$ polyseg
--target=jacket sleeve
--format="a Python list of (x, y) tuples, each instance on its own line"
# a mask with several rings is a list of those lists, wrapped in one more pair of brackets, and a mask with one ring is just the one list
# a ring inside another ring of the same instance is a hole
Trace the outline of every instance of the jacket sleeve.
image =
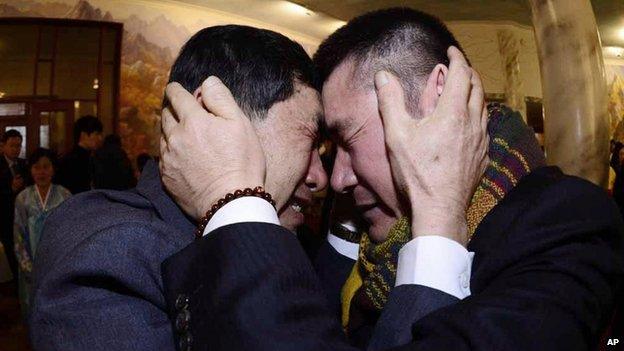
[[(567, 177), (534, 199), (527, 201), (519, 216), (503, 218), (510, 222), (508, 227), (501, 226), (499, 231), (492, 230), (486, 243), (492, 247), (480, 247), (473, 263), (472, 295), (466, 299), (444, 306), (418, 319), (399, 325), (392, 315), (401, 309), (409, 311), (425, 303), (427, 299), (405, 299), (410, 296), (404, 292), (393, 291), (399, 295), (389, 302), (378, 324), (371, 349), (378, 350), (411, 342), (400, 349), (408, 350), (588, 350), (597, 348), (599, 339), (614, 311), (616, 300), (620, 296), (624, 273), (622, 220), (616, 207), (601, 189), (571, 177)], [(404, 328), (406, 324), (411, 326), (411, 340), (405, 340), (405, 333), (389, 338), (392, 330)]]
[[(75, 245), (72, 249), (52, 262), (39, 260), (49, 257), (44, 251), (50, 247), (40, 246), (35, 263), (35, 287), (31, 314), (29, 320), (30, 339), (35, 350), (174, 350), (173, 338), (162, 293), (162, 283), (160, 273), (160, 260), (153, 260), (167, 245), (152, 228), (143, 224), (125, 223), (106, 228), (91, 234), (76, 244), (68, 240), (64, 245)], [(42, 267), (37, 265), (46, 265), (52, 267)]]
[(331, 309), (336, 313), (337, 318), (340, 318), (341, 312), (341, 294), (342, 288), (350, 274), (356, 261), (348, 257), (341, 255), (326, 239), (319, 249), (313, 263), (315, 271), (323, 287)]
[[(376, 327), (370, 349), (431, 350), (586, 350), (595, 347), (599, 336), (613, 310), (623, 275), (622, 221), (616, 207), (600, 189), (576, 181), (562, 181), (536, 197), (524, 202), (517, 216), (501, 212), (499, 220), (507, 225), (491, 232), (473, 265), (470, 297), (459, 301), (433, 289), (416, 285), (404, 286), (394, 290)], [(193, 350), (352, 350), (342, 334), (334, 312), (329, 309), (316, 275), (292, 234), (278, 226), (252, 223), (243, 223), (220, 228), (166, 260), (163, 266), (165, 290), (171, 320), (178, 321), (188, 314), (190, 323), (177, 329), (175, 334), (193, 341)]]
[(328, 306), (324, 291), (307, 257), (293, 234), (280, 226), (261, 223), (240, 223), (219, 228), (163, 262), (163, 275), (166, 299), (170, 308), (170, 317), (175, 326), (175, 333), (180, 344), (188, 344), (185, 340), (192, 341), (192, 350), (270, 350), (274, 351), (311, 350), (350, 350), (335, 313)]

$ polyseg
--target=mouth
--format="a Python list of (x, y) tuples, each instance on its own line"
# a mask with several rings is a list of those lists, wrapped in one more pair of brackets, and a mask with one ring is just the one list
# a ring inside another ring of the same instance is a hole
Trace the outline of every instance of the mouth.
[(300, 204), (298, 203), (294, 203), (290, 205), (291, 209), (295, 211), (296, 212), (301, 213), (303, 208), (304, 207)]
[(308, 207), (312, 204), (312, 198), (310, 197), (305, 197), (297, 195), (294, 195), (288, 203), (288, 206), (294, 211), (298, 213), (302, 213)]
[(311, 203), (312, 202), (297, 197), (293, 197), (282, 209), (279, 214), (280, 221), (283, 226), (290, 230), (294, 232), (297, 228), (305, 223), (305, 216), (304, 214)]

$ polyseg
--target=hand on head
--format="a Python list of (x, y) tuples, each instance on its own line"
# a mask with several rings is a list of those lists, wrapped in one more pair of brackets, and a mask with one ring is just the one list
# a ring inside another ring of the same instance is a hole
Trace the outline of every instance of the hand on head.
[(406, 108), (402, 86), (395, 76), (387, 72), (377, 72), (375, 79), (379, 110), (383, 121), (386, 147), (390, 160), (394, 180), (398, 189), (410, 202), (412, 217), (412, 233), (414, 237), (422, 235), (438, 235), (448, 237), (465, 246), (468, 240), (465, 214), (474, 191), (487, 165), (488, 159), (487, 112), (482, 84), (479, 76), (468, 64), (460, 51), (454, 47), (449, 47), (448, 54), (450, 60), (448, 78), (437, 104), (431, 113), (419, 120), (412, 117)]
[(163, 183), (170, 194), (182, 209), (194, 218), (200, 218), (222, 197), (234, 190), (264, 186), (266, 168), (264, 155), (259, 140), (249, 120), (237, 105), (229, 90), (217, 77), (211, 76), (204, 81), (201, 87), (201, 103), (178, 83), (170, 83), (166, 88), (166, 95), (171, 104), (162, 111), (162, 134), (160, 142), (160, 167)]

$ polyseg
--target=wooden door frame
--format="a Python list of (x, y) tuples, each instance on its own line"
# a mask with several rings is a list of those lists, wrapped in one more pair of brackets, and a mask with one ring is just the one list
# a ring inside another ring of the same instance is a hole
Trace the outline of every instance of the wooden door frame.
[[(22, 99), (0, 100), (0, 103), (24, 103), (27, 109), (23, 115), (12, 116), (0, 116), (0, 124), (4, 127), (6, 125), (25, 125), (27, 130), (26, 137), (26, 154), (28, 155), (34, 151), (40, 144), (40, 136), (39, 132), (41, 124), (40, 116), (42, 112), (65, 112), (65, 149), (70, 150), (73, 145), (73, 129), (75, 110), (73, 100), (39, 100), (26, 98)], [(0, 131), (4, 133), (4, 129)]]
[[(35, 101), (31, 103), (31, 110), (29, 116), (32, 121), (33, 125), (41, 126), (40, 118), (41, 112), (65, 112), (65, 150), (68, 151), (73, 147), (73, 138), (74, 110), (75, 112), (74, 103), (72, 100), (52, 100), (50, 101)], [(30, 145), (40, 145), (40, 140), (39, 133), (36, 133), (36, 142)], [(32, 152), (30, 149), (28, 152)]]

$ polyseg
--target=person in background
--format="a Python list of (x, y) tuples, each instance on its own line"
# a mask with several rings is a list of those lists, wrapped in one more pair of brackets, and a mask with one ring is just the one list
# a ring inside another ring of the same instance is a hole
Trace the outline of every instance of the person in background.
[(92, 166), (93, 188), (98, 189), (125, 190), (132, 188), (136, 185), (136, 180), (133, 171), (131, 162), (126, 153), (123, 149), (121, 143), (121, 138), (117, 135), (108, 135), (104, 140), (102, 147), (95, 152), (93, 158)]
[(142, 153), (137, 156), (136, 163), (135, 178), (139, 178), (144, 169), (145, 165), (149, 160), (153, 160), (152, 156), (146, 153)]
[(57, 176), (58, 182), (74, 194), (86, 191), (91, 190), (92, 186), (91, 164), (92, 154), (102, 145), (102, 133), (103, 127), (101, 122), (95, 116), (86, 115), (77, 120), (74, 125), (73, 137), (76, 143), (74, 147), (68, 154), (64, 156), (60, 163)]
[(23, 138), (21, 134), (16, 130), (8, 130), (3, 135), (1, 139), (3, 144), (3, 154), (0, 158), (0, 237), (6, 253), (13, 276), (17, 276), (17, 263), (13, 251), (13, 222), (14, 202), (17, 195), (24, 187), (24, 181), (26, 177), (26, 160), (19, 158), (21, 150)]
[(72, 195), (66, 188), (52, 183), (55, 171), (56, 155), (48, 149), (38, 148), (30, 157), (28, 163), (31, 178), (34, 184), (26, 188), (16, 197), (15, 204), (14, 229), (13, 228), (15, 254), (18, 260), (19, 272), (18, 276), (19, 296), (22, 315), (25, 321), (28, 312), (32, 267), (43, 226), (44, 221), (50, 212)]
[(624, 169), (623, 165), (624, 157), (624, 145), (620, 142), (612, 142), (611, 145), (612, 149), (612, 153), (610, 163), (611, 167), (615, 173), (615, 179), (612, 192), (613, 198), (617, 204), (621, 212), (624, 216), (624, 173), (622, 172)]

